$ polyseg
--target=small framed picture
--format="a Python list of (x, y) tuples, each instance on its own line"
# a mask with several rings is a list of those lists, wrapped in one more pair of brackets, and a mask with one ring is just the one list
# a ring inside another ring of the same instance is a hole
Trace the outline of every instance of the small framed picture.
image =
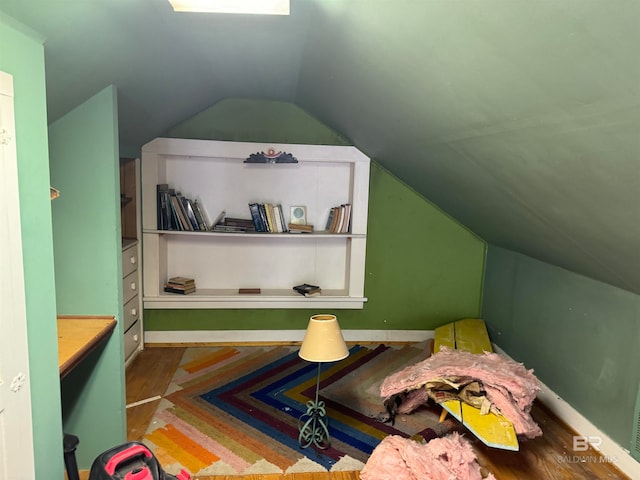
[(307, 215), (306, 206), (290, 206), (290, 224), (306, 225), (307, 221)]

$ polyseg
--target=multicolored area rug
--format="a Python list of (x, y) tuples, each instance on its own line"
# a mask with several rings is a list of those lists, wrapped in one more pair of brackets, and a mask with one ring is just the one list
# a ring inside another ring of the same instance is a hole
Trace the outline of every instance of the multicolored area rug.
[(392, 347), (381, 345), (369, 347), (355, 346), (350, 349), (350, 356), (343, 361), (321, 365), (320, 399), (324, 401), (327, 409), (331, 446), (323, 450), (310, 447), (303, 449), (298, 446), (298, 418), (307, 411), (306, 402), (314, 399), (317, 376), (317, 365), (298, 358), (298, 347), (200, 347), (187, 349), (169, 388), (163, 397), (143, 440), (154, 452), (165, 469), (175, 475), (183, 466), (194, 475), (228, 475), (361, 470), (373, 450), (386, 435), (393, 434), (408, 437), (421, 436), (427, 440), (444, 434), (451, 429), (450, 419), (439, 424), (439, 409), (425, 407), (411, 414), (397, 417), (394, 425), (380, 421), (387, 414), (379, 394), (379, 385), (389, 374), (425, 358), (430, 350), (429, 344), (421, 343)]

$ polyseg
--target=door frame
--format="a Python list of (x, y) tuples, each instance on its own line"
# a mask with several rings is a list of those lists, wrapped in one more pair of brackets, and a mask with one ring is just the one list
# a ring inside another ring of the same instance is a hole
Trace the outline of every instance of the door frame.
[(0, 382), (0, 480), (21, 479), (30, 479), (35, 477), (31, 399), (24, 276), (17, 160), (13, 94), (13, 76), (0, 70), (0, 263), (3, 267), (0, 276)]

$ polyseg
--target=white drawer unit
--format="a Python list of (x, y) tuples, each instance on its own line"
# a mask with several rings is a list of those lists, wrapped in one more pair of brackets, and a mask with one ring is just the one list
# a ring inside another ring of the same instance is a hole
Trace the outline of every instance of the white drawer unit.
[(133, 324), (138, 320), (140, 314), (139, 303), (139, 297), (135, 296), (125, 303), (124, 308), (124, 312), (123, 327), (124, 331), (128, 331)]
[(135, 241), (123, 241), (122, 264), (123, 262), (123, 279), (122, 283), (123, 293), (123, 319), (122, 319), (124, 335), (124, 358), (125, 362), (130, 361), (138, 350), (142, 348), (141, 296), (139, 294), (141, 273), (138, 267), (139, 242)]
[(133, 271), (123, 279), (123, 301), (126, 305), (132, 298), (138, 294), (139, 287), (138, 276), (138, 271)]
[(122, 264), (123, 278), (136, 271), (137, 271), (139, 262), (138, 255), (138, 251), (135, 245), (130, 245), (126, 247), (123, 244)]
[(143, 349), (142, 287), (142, 269), (140, 265), (141, 256), (140, 209), (139, 192), (140, 164), (139, 159), (123, 158), (120, 162), (121, 216), (122, 244), (122, 294), (123, 308), (122, 329), (124, 336), (124, 360), (126, 366), (132, 361), (138, 351)]
[(126, 331), (124, 335), (124, 350), (125, 360), (133, 356), (133, 354), (137, 352), (139, 347), (141, 344), (142, 335), (137, 321), (134, 325)]

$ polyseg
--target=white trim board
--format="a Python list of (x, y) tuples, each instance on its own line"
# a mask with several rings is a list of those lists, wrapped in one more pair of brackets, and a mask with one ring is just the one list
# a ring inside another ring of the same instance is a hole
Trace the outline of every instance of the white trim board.
[[(266, 343), (275, 342), (279, 343), (302, 342), (306, 330), (230, 330), (200, 331), (145, 331), (144, 336), (144, 343), (149, 344), (160, 343), (165, 344), (202, 343), (228, 343), (232, 342), (243, 343)], [(342, 330), (345, 341), (350, 342), (419, 342), (433, 338), (434, 334), (433, 330)]]
[[(599, 449), (601, 454), (608, 459), (615, 460), (615, 466), (633, 480), (640, 480), (639, 464), (630, 454), (628, 450), (619, 445), (595, 426), (541, 381), (541, 390), (537, 398), (554, 414), (571, 428), (584, 436), (599, 437), (602, 441)], [(227, 343), (235, 342), (240, 343), (301, 342), (304, 337), (305, 330), (222, 330), (218, 331), (145, 331), (145, 343), (151, 344), (156, 343), (171, 344), (192, 343), (196, 344), (211, 343)], [(433, 338), (435, 333), (431, 330), (343, 330), (343, 336), (346, 342), (419, 342)], [(512, 358), (498, 346), (493, 344), (494, 350), (505, 357)]]

